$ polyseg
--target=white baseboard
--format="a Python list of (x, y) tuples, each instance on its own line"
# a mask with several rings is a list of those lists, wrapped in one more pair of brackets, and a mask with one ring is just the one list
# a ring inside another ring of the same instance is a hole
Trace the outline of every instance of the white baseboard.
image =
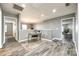
[(28, 40), (26, 39), (22, 40), (17, 41), (19, 42), (23, 42)]
[(41, 39), (43, 40), (52, 41), (52, 40), (47, 39), (43, 38)]
[[(26, 39), (22, 40), (17, 41), (19, 42), (23, 42), (28, 40)], [(53, 41), (48, 39), (43, 38), (40, 40), (42, 40)]]
[(73, 40), (73, 41), (75, 45), (76, 54), (78, 51), (77, 46), (75, 40)]
[(75, 45), (76, 54), (78, 51), (78, 49), (76, 43), (74, 43)]
[(2, 48), (2, 45), (0, 45), (0, 48)]

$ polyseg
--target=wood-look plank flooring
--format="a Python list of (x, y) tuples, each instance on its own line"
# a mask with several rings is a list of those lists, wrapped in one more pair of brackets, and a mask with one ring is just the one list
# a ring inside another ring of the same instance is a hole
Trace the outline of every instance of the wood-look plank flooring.
[(74, 44), (71, 42), (67, 42), (63, 43), (59, 41), (57, 42), (44, 40), (40, 40), (31, 42), (28, 43), (27, 41), (23, 42), (20, 43), (15, 40), (11, 42), (7, 42), (9, 43), (5, 44), (5, 47), (2, 49), (0, 49), (0, 56), (76, 56), (77, 54), (76, 53)]
[(0, 49), (0, 56), (22, 56), (28, 52), (29, 51), (27, 51), (22, 47), (20, 43), (19, 43), (14, 39), (9, 39), (6, 43), (2, 49)]

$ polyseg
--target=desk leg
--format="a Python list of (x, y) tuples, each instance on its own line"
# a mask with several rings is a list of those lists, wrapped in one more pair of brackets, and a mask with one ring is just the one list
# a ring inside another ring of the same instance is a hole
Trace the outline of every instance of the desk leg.
[(41, 33), (40, 35), (40, 41), (41, 39)]
[(29, 42), (29, 33), (28, 35), (28, 44)]

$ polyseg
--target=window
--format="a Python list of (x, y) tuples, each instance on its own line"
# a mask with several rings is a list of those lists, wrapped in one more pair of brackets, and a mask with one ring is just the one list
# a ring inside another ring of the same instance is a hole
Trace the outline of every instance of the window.
[(7, 32), (7, 25), (5, 25), (5, 32)]
[(26, 24), (22, 24), (22, 30), (27, 30), (27, 25)]

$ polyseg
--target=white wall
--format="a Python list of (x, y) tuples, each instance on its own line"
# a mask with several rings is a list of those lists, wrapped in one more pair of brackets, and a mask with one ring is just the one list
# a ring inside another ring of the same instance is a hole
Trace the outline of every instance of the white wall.
[[(77, 10), (77, 23), (76, 27), (77, 25), (77, 29), (78, 39), (78, 57), (79, 55), (79, 13)], [(78, 9), (79, 11), (79, 3), (78, 5)]]
[[(66, 15), (54, 18), (48, 20), (41, 23), (35, 25), (35, 29), (40, 30), (44, 30), (44, 33), (46, 37), (48, 36), (51, 36), (51, 40), (53, 38), (59, 38), (61, 41), (61, 30), (62, 32), (61, 27), (61, 19), (67, 19), (65, 18), (75, 17), (75, 14), (68, 14), (70, 15)], [(46, 32), (48, 32), (48, 33), (51, 32), (52, 34), (51, 35), (49, 34), (46, 36)], [(49, 31), (50, 30), (51, 30), (53, 31)], [(47, 30), (48, 30), (48, 31), (45, 31)], [(44, 35), (43, 34), (43, 36), (44, 36)]]
[[(55, 19), (52, 19), (42, 23), (35, 25), (35, 29), (40, 30), (44, 30), (45, 32), (44, 32), (46, 36), (46, 32), (50, 32), (52, 33), (51, 38), (51, 39), (54, 38), (59, 38), (60, 40), (61, 36), (61, 19), (59, 18)], [(46, 31), (47, 30), (53, 30), (51, 31)], [(50, 36), (50, 34), (47, 35)]]
[(2, 12), (0, 7), (0, 48), (2, 48)]

